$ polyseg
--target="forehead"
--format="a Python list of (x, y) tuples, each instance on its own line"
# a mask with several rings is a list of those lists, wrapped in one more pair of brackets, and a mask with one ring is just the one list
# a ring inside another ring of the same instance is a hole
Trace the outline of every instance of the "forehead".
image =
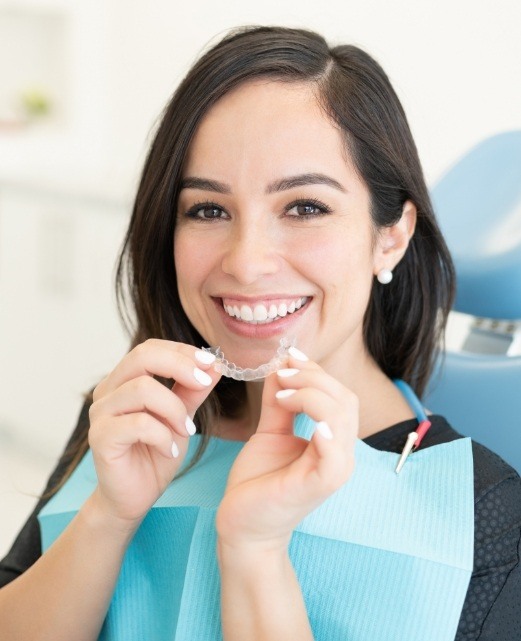
[(210, 171), (221, 175), (225, 172), (233, 173), (236, 169), (240, 174), (251, 172), (267, 178), (302, 171), (320, 171), (353, 172), (352, 163), (347, 153), (341, 131), (324, 112), (317, 100), (311, 84), (291, 83), (264, 79), (245, 82), (227, 94), (212, 107), (198, 126), (185, 163), (185, 174), (206, 174)]

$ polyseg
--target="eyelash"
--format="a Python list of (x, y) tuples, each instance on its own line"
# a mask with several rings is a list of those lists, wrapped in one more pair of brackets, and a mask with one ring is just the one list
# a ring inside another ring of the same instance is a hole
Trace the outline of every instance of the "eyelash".
[[(320, 211), (319, 213), (307, 214), (302, 214), (289, 217), (297, 219), (307, 219), (316, 218), (331, 213), (332, 209), (324, 203), (314, 198), (299, 198), (286, 205), (284, 209), (286, 213), (298, 206), (311, 206)], [(206, 208), (211, 209), (211, 208), (220, 210), (222, 212), (226, 212), (221, 206), (214, 202), (210, 201), (205, 201), (194, 204), (185, 214), (185, 217), (202, 222), (211, 222), (222, 219), (219, 217), (209, 218), (205, 219), (197, 215), (199, 211)]]

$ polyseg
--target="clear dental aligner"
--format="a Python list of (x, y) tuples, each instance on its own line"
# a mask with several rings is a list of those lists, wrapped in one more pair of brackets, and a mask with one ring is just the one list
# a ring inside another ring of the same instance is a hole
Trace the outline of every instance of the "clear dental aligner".
[(266, 377), (280, 368), (287, 353), (289, 348), (296, 345), (296, 337), (289, 338), (281, 338), (280, 345), (274, 357), (268, 363), (261, 365), (254, 369), (250, 368), (242, 368), (226, 360), (223, 353), (219, 347), (203, 347), (202, 350), (209, 352), (216, 356), (216, 360), (214, 364), (214, 369), (225, 376), (235, 380), (246, 381), (251, 381), (260, 380)]

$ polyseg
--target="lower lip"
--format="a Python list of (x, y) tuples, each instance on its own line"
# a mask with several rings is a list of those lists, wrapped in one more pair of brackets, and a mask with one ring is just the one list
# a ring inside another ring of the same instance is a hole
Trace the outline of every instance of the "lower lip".
[(286, 333), (292, 329), (292, 325), (305, 313), (312, 299), (310, 296), (307, 301), (299, 310), (266, 324), (252, 324), (241, 321), (228, 315), (223, 307), (221, 299), (213, 299), (226, 327), (234, 333), (249, 338), (269, 338)]

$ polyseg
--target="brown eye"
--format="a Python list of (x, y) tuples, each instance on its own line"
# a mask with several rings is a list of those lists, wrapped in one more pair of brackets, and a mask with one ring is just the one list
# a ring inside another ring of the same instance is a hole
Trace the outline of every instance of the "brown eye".
[(186, 212), (185, 216), (196, 220), (207, 221), (220, 220), (225, 212), (221, 207), (213, 203), (207, 202), (209, 203), (197, 203)]
[(286, 213), (291, 217), (305, 219), (318, 217), (332, 212), (330, 207), (323, 203), (314, 199), (299, 199), (287, 205), (285, 209)]
[(200, 209), (199, 210), (200, 217), (207, 219), (211, 219), (218, 218), (222, 211), (219, 207), (208, 206)]
[(319, 211), (317, 207), (311, 204), (300, 204), (295, 207), (298, 214), (303, 216), (308, 215), (314, 215), (319, 213)]

